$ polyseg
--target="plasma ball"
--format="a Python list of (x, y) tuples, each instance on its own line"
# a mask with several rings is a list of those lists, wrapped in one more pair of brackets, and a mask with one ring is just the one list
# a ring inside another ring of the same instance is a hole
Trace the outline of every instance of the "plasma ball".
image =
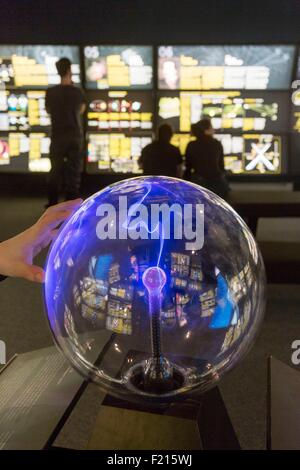
[(166, 283), (166, 275), (164, 271), (160, 268), (158, 267), (149, 267), (144, 273), (142, 277), (142, 280), (144, 285), (147, 289), (149, 293), (160, 292), (163, 288)]
[(55, 342), (73, 367), (84, 377), (98, 384), (104, 392), (145, 407), (170, 406), (176, 400), (193, 399), (215, 386), (222, 377), (239, 363), (249, 349), (263, 320), (265, 305), (265, 275), (263, 261), (255, 240), (247, 226), (229, 205), (212, 192), (193, 183), (169, 177), (143, 176), (117, 182), (91, 196), (63, 226), (50, 249), (46, 267), (45, 300), (48, 320)]

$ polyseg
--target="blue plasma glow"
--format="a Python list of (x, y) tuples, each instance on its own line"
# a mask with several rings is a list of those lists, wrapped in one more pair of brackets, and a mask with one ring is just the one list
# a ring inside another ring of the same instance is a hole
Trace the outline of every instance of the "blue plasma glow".
[(160, 294), (163, 288), (166, 283), (166, 276), (164, 271), (160, 268), (156, 266), (155, 267), (151, 267), (147, 269), (144, 273), (142, 277), (142, 280), (144, 285), (147, 289), (149, 293), (150, 294), (155, 293)]
[[(251, 344), (263, 318), (265, 281), (263, 263), (252, 234), (243, 221), (227, 203), (211, 192), (199, 186), (179, 179), (164, 177), (139, 177), (118, 182), (95, 194), (84, 202), (77, 212), (64, 224), (49, 251), (46, 265), (45, 300), (48, 321), (56, 343), (73, 366), (85, 377), (99, 384), (105, 391), (129, 401), (133, 395), (142, 405), (154, 398), (128, 385), (128, 377), (136, 373), (151, 359), (154, 348), (153, 331), (159, 330), (159, 344), (161, 353), (184, 378), (173, 395), (179, 397), (193, 391), (202, 392), (215, 385), (219, 378), (237, 363)], [(152, 219), (153, 204), (169, 209), (169, 225), (163, 210)], [(203, 226), (198, 229), (199, 214), (204, 214)], [(187, 205), (194, 207), (190, 215), (186, 210)], [(126, 198), (126, 210), (119, 202)]]
[(153, 233), (157, 232), (159, 237), (160, 243), (160, 247), (156, 265), (158, 268), (160, 261), (162, 252), (164, 244), (164, 228), (162, 223), (158, 222), (152, 230), (148, 226), (152, 224), (147, 224), (143, 221), (140, 221), (135, 224), (130, 223), (132, 215), (135, 211), (139, 212), (139, 207), (143, 204), (145, 200), (150, 193), (152, 188), (152, 184), (146, 184), (145, 186), (146, 190), (145, 194), (129, 209), (127, 218), (122, 225), (122, 227), (129, 231), (132, 231), (138, 229), (144, 228), (149, 235), (153, 234)]

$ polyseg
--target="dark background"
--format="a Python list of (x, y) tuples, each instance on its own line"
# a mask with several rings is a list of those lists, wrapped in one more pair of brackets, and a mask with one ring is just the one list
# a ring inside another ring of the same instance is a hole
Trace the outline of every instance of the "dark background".
[(90, 42), (105, 43), (145, 43), (156, 44), (170, 42), (183, 44), (196, 42), (213, 43), (253, 43), (272, 42), (277, 43), (300, 42), (300, 0), (174, 0), (6, 0), (0, 0), (0, 43), (86, 43)]

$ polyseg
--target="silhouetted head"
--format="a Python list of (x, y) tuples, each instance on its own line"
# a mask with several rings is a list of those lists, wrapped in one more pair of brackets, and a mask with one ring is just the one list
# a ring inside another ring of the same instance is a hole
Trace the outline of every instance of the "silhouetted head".
[(203, 135), (207, 135), (211, 136), (215, 133), (214, 132), (210, 119), (206, 118), (202, 119), (196, 123), (191, 125), (191, 134), (197, 138), (201, 138)]
[(64, 57), (64, 58), (59, 59), (56, 63), (56, 67), (59, 75), (61, 78), (70, 77), (71, 79), (71, 61), (67, 58)]
[(168, 124), (164, 124), (160, 126), (158, 130), (158, 140), (162, 142), (169, 143), (173, 135), (173, 131), (171, 126)]

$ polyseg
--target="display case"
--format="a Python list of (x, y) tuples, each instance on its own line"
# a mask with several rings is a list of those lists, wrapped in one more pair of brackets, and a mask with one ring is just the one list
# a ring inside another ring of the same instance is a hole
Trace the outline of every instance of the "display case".
[(288, 89), (291, 81), (295, 50), (295, 46), (285, 45), (192, 45), (179, 46), (167, 45), (161, 45), (158, 49), (158, 85), (160, 89), (170, 90), (174, 89), (191, 90), (247, 89), (258, 90), (267, 89), (274, 90)]
[(141, 173), (138, 160), (144, 147), (152, 141), (159, 125), (169, 123), (175, 132), (171, 143), (178, 146), (183, 156), (191, 137), (191, 125), (204, 117), (209, 118), (224, 149), (226, 169), (235, 177), (262, 179), (263, 174), (273, 178), (287, 178), (300, 174), (300, 62), (296, 45), (161, 45), (154, 47), (147, 45), (67, 45), (0, 45), (0, 172), (47, 172), (50, 168), (49, 150), (50, 142), (50, 118), (45, 109), (46, 88), (60, 83), (55, 64), (60, 57), (68, 57), (72, 63), (72, 74), (74, 83), (82, 86), (86, 97), (87, 108), (84, 118), (85, 139), (84, 170), (87, 174), (110, 174), (114, 177)]
[(123, 45), (89, 45), (84, 47), (85, 81), (88, 89), (151, 89), (153, 85), (153, 50), (151, 46)]
[(46, 89), (61, 82), (55, 64), (60, 57), (68, 57), (72, 63), (72, 78), (75, 85), (80, 85), (81, 81), (80, 58), (79, 46), (57, 45), (0, 45), (0, 172), (13, 173), (49, 172), (51, 165), (49, 156), (50, 140), (50, 117), (47, 113), (45, 103)]

